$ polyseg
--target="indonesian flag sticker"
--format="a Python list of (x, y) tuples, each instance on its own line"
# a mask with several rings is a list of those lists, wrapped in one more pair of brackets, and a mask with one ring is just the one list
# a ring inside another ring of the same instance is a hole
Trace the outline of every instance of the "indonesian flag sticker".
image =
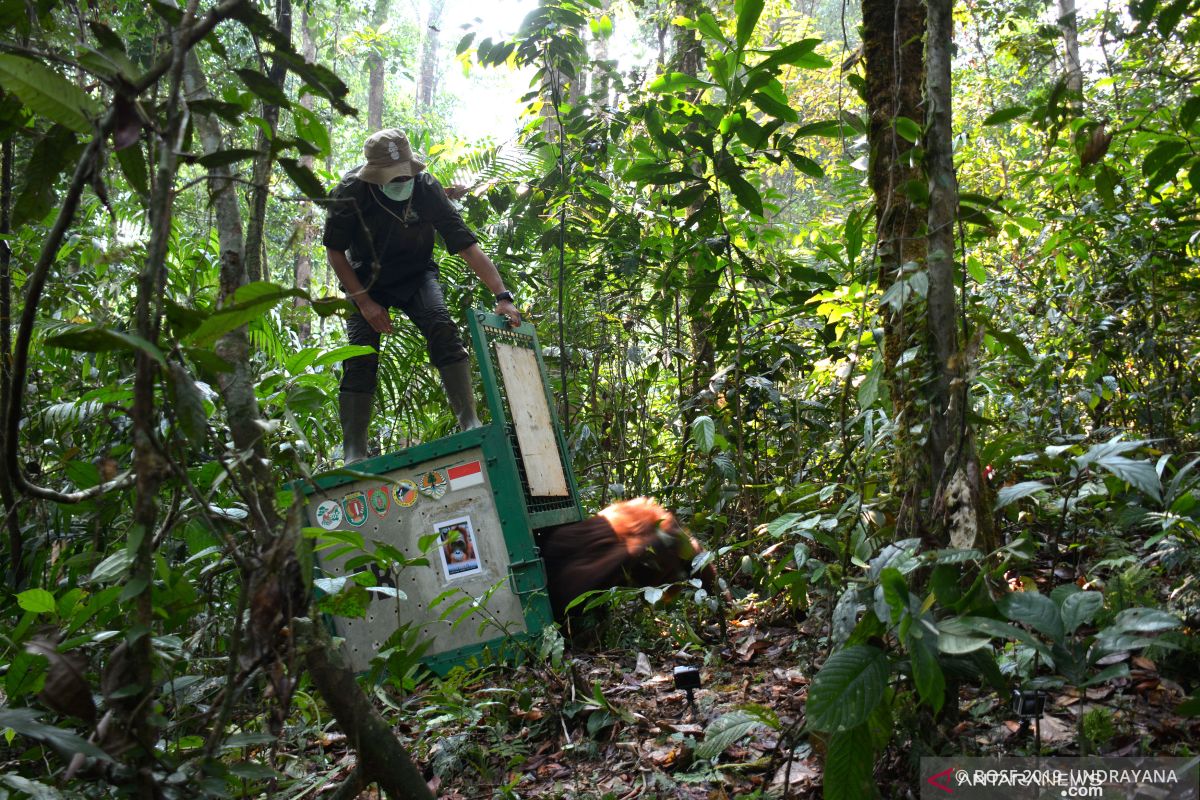
[(479, 460), (448, 468), (447, 472), (450, 490), (455, 491), (477, 485), (482, 485), (484, 481), (481, 463)]

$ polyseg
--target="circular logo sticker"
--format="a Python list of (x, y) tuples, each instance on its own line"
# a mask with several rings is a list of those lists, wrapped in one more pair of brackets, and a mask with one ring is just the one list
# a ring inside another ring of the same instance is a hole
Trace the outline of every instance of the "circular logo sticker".
[(421, 493), (433, 499), (440, 499), (446, 494), (448, 487), (448, 482), (445, 473), (441, 470), (432, 470), (421, 476), (418, 488)]
[(367, 495), (367, 502), (373, 512), (381, 518), (385, 518), (391, 504), (391, 494), (388, 486), (380, 486), (368, 490)]
[(394, 495), (397, 505), (406, 508), (414, 505), (418, 497), (418, 489), (416, 483), (407, 479), (398, 480), (394, 489)]
[(317, 522), (323, 529), (330, 530), (336, 529), (341, 523), (343, 516), (341, 504), (335, 500), (325, 500), (318, 505), (316, 512)]
[(342, 503), (345, 514), (346, 521), (351, 525), (356, 527), (361, 526), (365, 523), (368, 517), (368, 508), (367, 499), (365, 493), (361, 491), (356, 491), (348, 494), (344, 497)]

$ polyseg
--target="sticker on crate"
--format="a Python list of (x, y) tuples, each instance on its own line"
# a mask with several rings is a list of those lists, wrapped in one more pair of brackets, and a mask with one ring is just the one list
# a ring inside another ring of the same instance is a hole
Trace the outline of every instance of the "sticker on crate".
[(369, 514), (366, 493), (360, 490), (349, 493), (343, 498), (342, 505), (344, 510), (346, 522), (355, 527), (360, 527), (366, 522)]
[(407, 479), (401, 479), (395, 482), (394, 496), (396, 504), (401, 507), (406, 508), (413, 506), (419, 497), (417, 485), (414, 481)]
[(380, 486), (369, 489), (367, 493), (367, 502), (371, 509), (379, 518), (385, 518), (390, 508), (391, 502), (391, 494), (388, 486)]
[(420, 479), (418, 486), (421, 493), (435, 500), (442, 498), (447, 493), (448, 483), (445, 473), (441, 470), (432, 470), (423, 474)]
[(316, 516), (318, 525), (325, 530), (334, 530), (341, 524), (343, 517), (343, 513), (341, 503), (336, 500), (326, 500), (317, 505)]
[(452, 580), (479, 573), (482, 569), (472, 522), (468, 515), (460, 518), (434, 523), (434, 529), (438, 536), (438, 545), (442, 567), (447, 580)]
[(484, 483), (481, 461), (477, 460), (449, 468), (447, 472), (449, 487), (450, 491), (455, 491)]

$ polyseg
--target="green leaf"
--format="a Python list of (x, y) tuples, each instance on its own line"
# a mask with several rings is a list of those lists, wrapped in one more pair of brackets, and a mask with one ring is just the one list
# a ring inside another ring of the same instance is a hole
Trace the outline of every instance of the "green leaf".
[(722, 30), (718, 22), (712, 14), (706, 12), (701, 14), (696, 21), (696, 29), (705, 36), (715, 41), (723, 43), (726, 41)]
[(1027, 624), (1056, 642), (1064, 640), (1063, 622), (1058, 608), (1051, 599), (1036, 592), (1013, 592), (1000, 599), (997, 606), (1006, 617), (1015, 622)]
[(883, 375), (883, 364), (877, 359), (856, 391), (860, 410), (870, 409), (878, 399)]
[(711, 417), (702, 415), (695, 418), (691, 425), (693, 437), (700, 452), (706, 453), (712, 450), (715, 442), (715, 422)]
[(1063, 601), (1061, 607), (1061, 615), (1065, 632), (1068, 635), (1073, 634), (1080, 625), (1090, 622), (1103, 606), (1103, 597), (1101, 593), (1092, 591), (1080, 591), (1068, 595)]
[(35, 613), (53, 613), (57, 610), (54, 596), (44, 589), (36, 588), (23, 591), (17, 595), (18, 604), (22, 609)]
[(737, 0), (735, 6), (737, 13), (736, 35), (738, 48), (744, 48), (750, 39), (757, 24), (764, 7), (764, 0)]
[(234, 71), (250, 91), (266, 103), (284, 107), (290, 107), (290, 103), (286, 95), (281, 88), (276, 85), (269, 78), (258, 72), (247, 68), (234, 69)]
[(111, 763), (112, 758), (104, 751), (88, 742), (74, 732), (40, 722), (38, 713), (28, 708), (0, 710), (0, 729), (10, 728), (19, 734), (49, 745), (65, 756), (70, 757), (77, 753)]
[(216, 151), (203, 156), (197, 160), (200, 165), (208, 169), (225, 166), (244, 160), (255, 158), (263, 153), (257, 150), (245, 148), (230, 148)]
[(763, 204), (758, 191), (747, 181), (738, 174), (730, 174), (721, 179), (729, 187), (742, 207), (760, 217), (763, 216)]
[(963, 655), (991, 646), (991, 640), (973, 635), (977, 630), (964, 624), (957, 617), (950, 617), (938, 622), (938, 647), (940, 651), (949, 655)]
[(765, 113), (775, 118), (794, 123), (798, 121), (798, 114), (792, 107), (785, 102), (781, 102), (776, 98), (765, 92), (755, 92), (750, 100)]
[(912, 143), (916, 143), (921, 139), (922, 131), (921, 127), (917, 122), (907, 117), (899, 116), (894, 119), (894, 127), (898, 135)]
[(1024, 106), (1017, 105), (998, 110), (985, 118), (982, 125), (989, 126), (1001, 124), (1017, 118), (1027, 113), (1029, 109)]
[(7, 54), (0, 54), (0, 86), (16, 95), (34, 113), (79, 133), (90, 133), (92, 129), (91, 118), (99, 116), (100, 106), (90, 96), (77, 86), (41, 63), (23, 57)]
[(1161, 503), (1161, 484), (1157, 471), (1153, 462), (1146, 460), (1136, 460), (1120, 455), (1109, 455), (1094, 459), (1095, 463), (1101, 466), (1120, 479), (1157, 501)]
[(63, 800), (63, 796), (59, 790), (53, 787), (24, 777), (13, 773), (0, 775), (0, 783), (27, 796), (32, 800)]
[(280, 165), (300, 190), (307, 196), (313, 198), (324, 198), (327, 193), (325, 187), (317, 176), (307, 167), (299, 163), (299, 161), (292, 158), (282, 157), (278, 159)]
[(845, 731), (862, 725), (882, 699), (887, 685), (889, 666), (886, 655), (877, 648), (867, 645), (856, 645), (834, 653), (829, 657), (815, 677), (810, 688), (806, 710), (809, 727), (815, 730), (826, 732)]
[(756, 65), (756, 69), (762, 69), (769, 70), (784, 64), (801, 65), (807, 66), (807, 57), (813, 55), (814, 50), (821, 40), (815, 38), (811, 38), (789, 44), (769, 53), (766, 59)]
[(722, 715), (710, 723), (706, 731), (704, 740), (696, 748), (695, 753), (698, 758), (707, 759), (716, 758), (729, 747), (755, 729), (763, 726), (762, 720), (758, 717), (741, 710), (737, 710)]
[(23, 171), (23, 182), (13, 210), (13, 228), (19, 228), (28, 222), (40, 222), (56, 207), (57, 199), (55, 189), (62, 174), (76, 162), (82, 146), (76, 143), (76, 134), (62, 125), (53, 125), (36, 143), (32, 153)]
[(343, 345), (322, 354), (314, 360), (311, 365), (315, 369), (334, 363), (341, 362), (349, 358), (365, 355), (369, 355), (376, 352), (374, 347), (360, 345)]
[(998, 492), (994, 508), (998, 510), (1020, 499), (1045, 491), (1051, 487), (1040, 481), (1027, 481), (1009, 486), (1002, 487)]
[[(906, 643), (909, 651), (914, 683), (921, 699), (931, 707), (935, 714), (939, 712), (945, 700), (945, 678), (937, 657), (939, 638), (921, 628), (919, 622), (912, 627)], [(927, 634), (918, 637), (916, 633)]]
[(873, 776), (875, 753), (868, 726), (864, 724), (849, 730), (836, 733), (829, 740), (823, 779), (825, 800), (865, 800), (879, 796)]
[(1029, 366), (1034, 366), (1035, 362), (1022, 340), (1014, 333), (998, 329), (992, 326), (988, 326), (988, 334), (999, 343), (1020, 361)]
[(1125, 633), (1158, 633), (1177, 628), (1182, 624), (1180, 619), (1171, 614), (1157, 609), (1145, 608), (1131, 608), (1119, 613), (1107, 630), (1119, 631)]
[(136, 335), (113, 330), (99, 325), (79, 325), (62, 333), (46, 338), (46, 345), (85, 352), (102, 352), (123, 349), (133, 352), (142, 351), (162, 366), (166, 366), (165, 358), (158, 347)]
[(810, 158), (801, 154), (786, 150), (785, 155), (796, 170), (804, 174), (814, 178), (822, 178), (826, 176), (823, 169), (817, 162)]
[(168, 373), (170, 377), (169, 385), (174, 403), (174, 413), (188, 441), (194, 446), (200, 447), (205, 443), (207, 436), (207, 415), (201, 392), (187, 368), (174, 359), (170, 363)]
[(675, 93), (692, 88), (705, 88), (714, 86), (715, 84), (701, 80), (694, 76), (679, 72), (670, 72), (659, 76), (647, 86), (649, 91), (664, 93)]
[(99, 563), (91, 572), (90, 580), (95, 583), (104, 583), (123, 578), (134, 559), (134, 552), (127, 548), (122, 548)]

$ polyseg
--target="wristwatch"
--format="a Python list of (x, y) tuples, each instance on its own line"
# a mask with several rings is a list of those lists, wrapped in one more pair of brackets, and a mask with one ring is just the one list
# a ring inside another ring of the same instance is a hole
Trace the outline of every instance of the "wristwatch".
[(495, 295), (496, 302), (506, 301), (515, 302), (515, 297), (512, 291), (507, 290), (502, 292)]

